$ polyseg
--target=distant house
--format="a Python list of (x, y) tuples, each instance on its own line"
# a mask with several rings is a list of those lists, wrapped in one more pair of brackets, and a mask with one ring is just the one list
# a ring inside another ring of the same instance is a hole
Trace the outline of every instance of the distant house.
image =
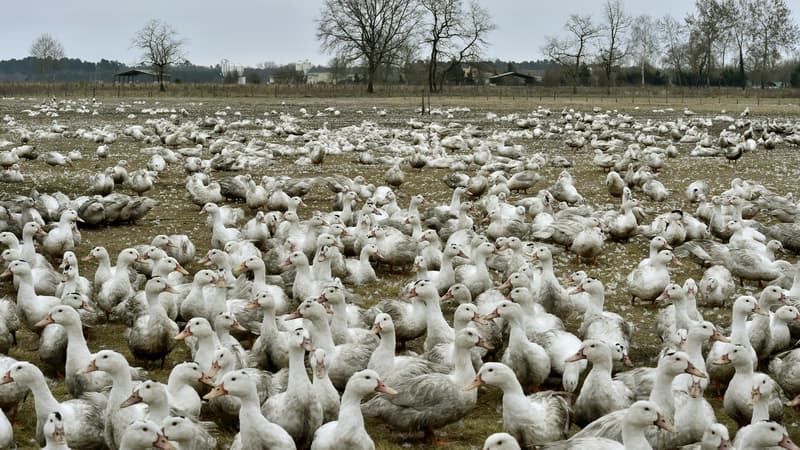
[(331, 83), (333, 78), (331, 72), (326, 68), (318, 67), (309, 70), (306, 75), (306, 84), (326, 84)]
[(500, 86), (516, 86), (533, 85), (535, 82), (535, 77), (533, 76), (518, 72), (507, 72), (495, 75), (488, 78), (489, 85)]
[[(114, 75), (115, 81), (123, 83), (132, 83), (145, 81), (146, 82), (152, 82), (157, 81), (157, 73), (150, 71), (137, 69), (133, 69), (122, 72), (117, 73)], [(169, 80), (169, 77), (165, 75), (165, 80)]]

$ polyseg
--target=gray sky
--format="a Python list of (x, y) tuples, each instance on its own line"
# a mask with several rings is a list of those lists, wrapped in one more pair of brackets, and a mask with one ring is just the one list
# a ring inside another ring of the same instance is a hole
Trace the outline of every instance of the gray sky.
[[(121, 0), (7, 0), (3, 1), (0, 20), (0, 59), (22, 58), (28, 55), (31, 42), (41, 33), (48, 32), (61, 41), (68, 56), (93, 61), (103, 58), (135, 63), (139, 55), (138, 51), (130, 48), (131, 37), (151, 18), (161, 19), (172, 25), (186, 41), (187, 58), (195, 64), (213, 65), (226, 58), (236, 65), (254, 65), (263, 61), (286, 63), (306, 59), (318, 64), (325, 64), (330, 57), (321, 53), (315, 34), (315, 21), (319, 15), (321, 0)], [(603, 0), (479, 0), (490, 12), (497, 27), (490, 37), (490, 46), (486, 57), (514, 60), (533, 60), (543, 57), (540, 50), (545, 36), (561, 34), (567, 17), (572, 13), (591, 14), (600, 22)], [(627, 0), (625, 9), (633, 15), (646, 13), (656, 17), (669, 13), (678, 18), (693, 10), (694, 0)], [(789, 0), (796, 20), (800, 21), (800, 0)]]

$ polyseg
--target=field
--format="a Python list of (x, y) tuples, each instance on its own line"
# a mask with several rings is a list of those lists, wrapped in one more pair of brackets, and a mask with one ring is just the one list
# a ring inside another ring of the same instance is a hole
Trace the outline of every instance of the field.
[[(146, 145), (123, 135), (123, 128), (157, 118), (170, 118), (181, 123), (212, 117), (240, 123), (217, 137), (255, 139), (284, 146), (280, 154), (273, 152), (273, 165), (250, 170), (255, 180), (264, 175), (312, 178), (335, 174), (351, 177), (361, 175), (375, 185), (384, 184), (385, 164), (360, 165), (358, 152), (329, 152), (322, 164), (298, 165), (295, 160), (305, 155), (304, 139), (270, 132), (255, 119), (280, 123), (283, 115), (291, 115), (301, 133), (323, 128), (346, 137), (347, 127), (367, 121), (376, 124), (377, 136), (366, 142), (375, 156), (399, 156), (385, 150), (394, 137), (408, 143), (409, 120), (446, 127), (442, 135), (459, 133), (460, 128), (447, 126), (452, 123), (480, 128), (482, 139), (510, 131), (505, 145), (520, 145), (525, 158), (539, 153), (548, 161), (559, 155), (573, 163), (569, 170), (587, 204), (598, 209), (617, 209), (619, 200), (609, 196), (605, 184), (605, 171), (591, 164), (593, 154), (588, 145), (578, 150), (565, 146), (563, 134), (547, 138), (531, 138), (521, 135), (513, 119), (525, 117), (540, 105), (554, 112), (542, 122), (562, 127), (560, 112), (566, 107), (589, 113), (595, 105), (612, 116), (629, 113), (637, 123), (684, 120), (683, 107), (688, 106), (700, 117), (714, 118), (724, 110), (735, 118), (748, 105), (751, 119), (799, 120), (800, 108), (795, 100), (774, 99), (746, 104), (692, 99), (688, 104), (636, 104), (596, 98), (550, 99), (481, 97), (434, 97), (432, 115), (419, 115), (420, 98), (224, 98), (99, 98), (97, 104), (85, 99), (67, 100), (54, 118), (38, 112), (41, 98), (0, 98), (0, 117), (11, 116), (16, 124), (0, 123), (0, 141), (16, 141), (13, 128), (48, 129), (55, 120), (70, 131), (104, 129), (115, 132), (120, 138), (110, 145), (110, 157), (101, 160), (94, 155), (97, 144), (77, 137), (33, 138), (37, 152), (79, 150), (84, 158), (64, 167), (51, 167), (41, 160), (21, 162), (25, 182), (0, 185), (0, 200), (38, 192), (60, 191), (71, 197), (88, 194), (88, 177), (126, 158), (129, 171), (144, 167), (151, 154), (140, 151)], [(711, 193), (717, 194), (728, 188), (733, 177), (752, 180), (779, 194), (794, 192), (800, 169), (797, 147), (783, 142), (771, 151), (760, 148), (733, 164), (720, 157), (698, 158), (687, 155), (694, 145), (678, 144), (679, 156), (668, 160), (657, 177), (671, 192), (666, 202), (650, 202), (640, 191), (635, 193), (651, 220), (660, 213), (679, 208), (694, 212), (682, 192), (692, 180), (708, 179)], [(76, 252), (82, 258), (93, 246), (104, 245), (113, 257), (123, 248), (148, 243), (157, 234), (187, 233), (197, 245), (200, 256), (210, 248), (210, 227), (197, 214), (200, 208), (187, 200), (183, 164), (177, 162), (160, 174), (153, 189), (143, 194), (161, 203), (136, 224), (81, 229), (82, 241)], [(626, 244), (608, 242), (596, 265), (579, 267), (606, 284), (606, 309), (621, 314), (636, 325), (631, 356), (636, 366), (654, 366), (661, 345), (652, 330), (657, 310), (648, 306), (630, 306), (624, 278), (647, 253), (647, 238), (638, 235)], [(478, 449), (487, 435), (502, 429), (499, 395), (496, 389), (480, 388), (477, 407), (463, 421), (442, 429), (439, 435), (457, 449)], [(421, 193), (433, 204), (449, 203), (452, 191), (442, 181), (448, 169), (414, 169), (404, 164), (405, 182), (398, 191), (398, 203), (404, 208), (412, 195)], [(379, 268), (379, 282), (353, 288), (369, 304), (397, 296), (403, 285), (415, 275), (409, 271), (399, 273)], [(379, 449), (426, 448), (421, 434), (401, 434), (371, 420), (366, 426)], [(122, 325), (105, 325), (93, 328), (88, 346), (93, 350), (108, 348), (123, 352), (134, 364), (122, 335)], [(332, 208), (332, 194), (323, 183), (316, 183), (299, 212), (303, 219)], [(30, 397), (18, 415), (14, 433), (20, 448), (33, 448), (34, 407)], [(9, 356), (36, 362), (37, 338), (32, 332), (20, 331), (18, 344)], [(672, 279), (680, 283), (690, 276), (699, 281), (703, 270), (687, 260), (682, 266), (672, 269)], [(544, 177), (529, 195), (553, 185), (562, 169), (545, 163), (538, 172)], [(718, 325), (729, 326), (730, 311), (705, 307), (700, 300), (702, 315)], [(557, 257), (555, 270), (562, 280), (576, 268), (573, 256), (565, 252)], [(800, 441), (799, 415), (788, 408), (783, 420), (795, 442)], [(728, 425), (732, 436), (736, 429), (709, 388), (705, 396), (714, 404), (718, 420)], [(188, 350), (179, 344), (168, 358), (166, 368), (189, 358)], [(169, 370), (150, 369), (150, 378), (166, 382)], [(63, 382), (56, 381), (52, 389), (59, 398), (67, 397)], [(757, 286), (737, 286), (737, 294), (758, 294)], [(715, 137), (728, 123), (715, 121), (708, 131)], [(95, 266), (82, 262), (81, 274), (91, 279)], [(0, 292), (13, 297), (13, 287), (3, 282)], [(573, 317), (567, 327), (576, 332), (581, 319)], [(221, 434), (220, 448), (226, 448), (232, 435)], [(196, 263), (186, 267), (192, 274), (202, 267)], [(445, 304), (445, 317), (450, 317), (454, 306)], [(473, 176), (478, 166), (473, 165), (463, 172)], [(213, 172), (214, 179), (236, 174)], [(780, 256), (794, 264), (797, 255)], [(509, 202), (520, 200), (524, 194), (513, 194)], [(114, 191), (132, 194), (125, 186)], [(658, 146), (668, 143), (660, 136)]]

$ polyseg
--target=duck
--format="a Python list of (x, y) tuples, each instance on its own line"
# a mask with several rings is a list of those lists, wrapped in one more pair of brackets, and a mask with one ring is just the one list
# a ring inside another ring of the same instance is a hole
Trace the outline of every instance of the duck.
[(122, 450), (147, 450), (152, 448), (156, 448), (164, 450), (177, 450), (166, 438), (160, 431), (159, 425), (152, 421), (142, 419), (133, 421), (123, 430), (119, 445), (115, 448)]
[(92, 361), (81, 372), (88, 373), (99, 370), (108, 373), (113, 379), (112, 387), (108, 395), (108, 402), (103, 417), (105, 429), (103, 434), (106, 445), (110, 448), (119, 448), (123, 434), (128, 424), (145, 416), (147, 410), (142, 404), (122, 409), (121, 405), (129, 397), (135, 386), (132, 380), (129, 365), (124, 356), (112, 350), (101, 350), (93, 355)]
[(225, 244), (230, 241), (240, 240), (242, 236), (240, 231), (235, 228), (229, 228), (225, 226), (222, 215), (220, 212), (220, 207), (213, 203), (206, 203), (201, 210), (200, 213), (208, 213), (212, 221), (212, 232), (211, 245), (213, 248), (220, 249), (224, 248)]
[(162, 249), (170, 256), (176, 259), (182, 265), (186, 265), (194, 261), (196, 253), (196, 249), (194, 244), (187, 234), (177, 234), (167, 235), (161, 234), (154, 237), (150, 245)]
[(800, 394), (800, 349), (796, 348), (775, 355), (769, 362), (769, 371), (784, 391), (788, 394), (792, 396)]
[(364, 396), (377, 391), (386, 395), (397, 395), (397, 391), (385, 385), (377, 373), (369, 368), (353, 374), (347, 384), (342, 397), (338, 420), (326, 423), (315, 431), (311, 450), (323, 450), (343, 448), (362, 450), (375, 449), (374, 443), (366, 431), (360, 405)]
[[(659, 360), (653, 385), (648, 400), (655, 403), (665, 417), (670, 421), (675, 415), (675, 400), (672, 388), (673, 378), (682, 373), (688, 373), (701, 378), (707, 376), (695, 368), (686, 353), (682, 352), (667, 351)], [(627, 409), (612, 412), (593, 421), (577, 433), (574, 437), (602, 437), (621, 441), (622, 426)], [(648, 431), (646, 435), (647, 439), (654, 448), (672, 448), (674, 437), (663, 433), (656, 433)]]
[(627, 289), (631, 296), (632, 305), (636, 299), (644, 301), (654, 301), (659, 295), (663, 293), (670, 281), (670, 275), (667, 269), (667, 264), (671, 263), (680, 265), (680, 263), (670, 250), (661, 250), (646, 266), (636, 268), (626, 277)]
[(176, 323), (168, 317), (167, 312), (159, 300), (159, 293), (164, 292), (176, 293), (164, 278), (156, 276), (147, 281), (144, 288), (148, 306), (147, 313), (140, 316), (136, 319), (132, 327), (128, 330), (127, 337), (128, 346), (135, 359), (153, 361), (161, 360), (161, 368), (163, 368), (166, 358), (172, 350), (174, 343), (173, 337), (178, 334), (179, 329)]
[(730, 299), (733, 295), (735, 290), (735, 284), (729, 270), (724, 265), (713, 265), (704, 272), (699, 285), (699, 293), (701, 293), (706, 305), (714, 307), (725, 307), (726, 300)]
[[(741, 426), (749, 425), (754, 407), (751, 397), (754, 375), (753, 362), (747, 349), (740, 345), (735, 345), (719, 359), (712, 362), (717, 365), (734, 365), (735, 373), (728, 385), (723, 400), (723, 404), (726, 414)], [(780, 420), (783, 415), (783, 405), (776, 395), (768, 405), (769, 419)]]
[(213, 390), (204, 396), (205, 401), (227, 395), (231, 395), (239, 399), (241, 403), (239, 410), (239, 423), (240, 429), (230, 449), (242, 450), (246, 449), (263, 450), (269, 450), (278, 448), (290, 450), (297, 449), (294, 440), (282, 427), (270, 421), (262, 414), (256, 389), (256, 384), (245, 371), (237, 370), (225, 374)]
[[(702, 353), (704, 347), (710, 342), (720, 342), (727, 343), (731, 341), (728, 338), (722, 335), (713, 323), (706, 321), (699, 321), (691, 324), (687, 330), (685, 336), (679, 345), (688, 355), (693, 365), (699, 370), (704, 373), (708, 373), (706, 365), (706, 361)], [(677, 390), (683, 389), (684, 390), (689, 389), (692, 382), (697, 380), (692, 375), (686, 374), (680, 374), (673, 380), (673, 388)], [(701, 378), (699, 381), (703, 390), (707, 387), (708, 382), (708, 378)]]
[(347, 270), (347, 275), (343, 280), (345, 284), (360, 285), (371, 283), (377, 281), (377, 277), (373, 268), (369, 261), (372, 256), (382, 260), (382, 255), (377, 245), (372, 242), (362, 247), (358, 260), (348, 258), (345, 262)]
[(287, 311), (288, 299), (283, 289), (277, 285), (273, 284), (267, 282), (266, 267), (263, 259), (259, 256), (250, 256), (245, 259), (237, 266), (233, 270), (234, 274), (238, 275), (246, 271), (252, 272), (252, 282), (248, 282), (246, 286), (237, 290), (234, 295), (238, 298), (250, 298), (263, 291), (267, 291), (272, 295), (276, 302), (276, 311), (282, 314)]
[(215, 437), (204, 427), (199, 425), (188, 418), (180, 416), (168, 416), (161, 423), (161, 429), (164, 436), (167, 440), (178, 444), (178, 449), (209, 450), (213, 450), (217, 448), (217, 442)]
[(406, 267), (412, 265), (417, 252), (417, 242), (409, 236), (403, 234), (399, 231), (388, 227), (378, 226), (369, 233), (368, 237), (374, 237), (379, 251), (382, 256), (381, 261), (384, 263), (394, 267)]
[(73, 234), (77, 222), (83, 221), (75, 210), (69, 209), (62, 212), (57, 226), (48, 232), (43, 241), (43, 248), (46, 253), (53, 257), (61, 257), (64, 252), (74, 250), (76, 244)]
[(681, 450), (730, 450), (731, 446), (728, 429), (725, 425), (718, 423), (712, 423), (706, 427), (700, 442), (681, 447)]
[(472, 390), (486, 384), (502, 389), (503, 430), (515, 438), (522, 448), (529, 448), (549, 442), (565, 439), (569, 432), (570, 416), (569, 404), (563, 396), (550, 390), (526, 396), (512, 369), (501, 363), (488, 362), (484, 364), (470, 383), (465, 385), (464, 389)]
[(249, 354), (249, 366), (267, 370), (277, 370), (283, 368), (288, 368), (288, 340), (289, 332), (282, 330), (276, 317), (276, 311), (275, 298), (265, 291), (261, 291), (245, 308), (249, 309), (261, 309), (263, 313), (259, 336), (254, 343)]
[(147, 405), (147, 410), (146, 419), (159, 423), (170, 415), (170, 408), (166, 386), (157, 381), (151, 380), (144, 380), (138, 387), (133, 390), (131, 395), (126, 400), (120, 404), (120, 408), (126, 408), (136, 404), (142, 403)]
[(307, 299), (301, 303), (293, 314), (286, 316), (287, 320), (302, 318), (310, 324), (306, 327), (311, 335), (311, 339), (316, 346), (325, 350), (329, 376), (335, 386), (339, 389), (343, 388), (351, 375), (357, 371), (366, 368), (371, 354), (375, 344), (358, 342), (335, 345), (333, 339), (330, 326), (328, 322), (328, 315), (323, 306), (314, 299)]
[(232, 313), (226, 312), (222, 312), (217, 315), (213, 326), (221, 347), (228, 348), (236, 361), (236, 367), (239, 368), (245, 367), (248, 360), (247, 353), (240, 343), (235, 337), (231, 335), (231, 330), (234, 329), (242, 332), (247, 331), (236, 319)]
[(486, 263), (487, 258), (492, 254), (497, 252), (496, 246), (489, 242), (483, 242), (473, 251), (471, 256), (472, 264), (465, 264), (458, 266), (455, 270), (455, 281), (465, 285), (469, 290), (472, 298), (476, 298), (478, 295), (491, 288), (493, 284)]
[(605, 235), (598, 221), (594, 226), (588, 226), (577, 234), (570, 247), (570, 251), (576, 255), (576, 265), (579, 265), (582, 258), (591, 260), (592, 265), (596, 265), (597, 261), (597, 256), (602, 253), (605, 239)]
[(216, 334), (207, 319), (200, 317), (195, 317), (188, 321), (181, 332), (175, 335), (173, 339), (180, 340), (184, 340), (188, 337), (194, 337), (192, 344), (186, 342), (193, 354), (192, 357), (194, 362), (198, 363), (200, 368), (203, 373), (208, 373), (211, 368), (212, 360), (214, 351), (220, 346), (219, 340)]
[(629, 349), (633, 332), (633, 325), (615, 313), (604, 311), (605, 289), (604, 284), (595, 278), (585, 277), (571, 293), (579, 294), (585, 292), (588, 296), (586, 309), (579, 332), (583, 339), (595, 339), (603, 341), (610, 345), (618, 343)]
[(305, 352), (313, 350), (310, 338), (304, 328), (297, 328), (289, 335), (289, 377), (286, 391), (269, 397), (261, 408), (262, 414), (271, 422), (280, 426), (291, 435), (298, 447), (305, 448), (311, 444), (315, 431), (322, 423), (322, 406), (313, 389), (312, 384), (307, 375), (305, 365)]
[(421, 336), (426, 332), (427, 326), (426, 304), (422, 298), (418, 296), (407, 297), (411, 302), (395, 299), (386, 299), (381, 301), (376, 305), (376, 309), (387, 314), (391, 317), (394, 324), (395, 332), (395, 337), (399, 346), (404, 346), (406, 342), (417, 338)]
[(380, 335), (380, 342), (375, 350), (370, 357), (367, 367), (375, 372), (383, 379), (388, 380), (397, 375), (406, 376), (410, 374), (416, 374), (434, 371), (438, 371), (432, 362), (426, 359), (413, 356), (395, 356), (396, 342), (394, 324), (390, 315), (385, 313), (380, 313), (375, 316), (374, 322), (371, 332)]
[(29, 330), (38, 331), (35, 324), (44, 319), (52, 307), (62, 302), (58, 297), (41, 295), (37, 295), (34, 288), (32, 272), (29, 264), (23, 260), (16, 260), (11, 262), (2, 275), (6, 277), (12, 275), (19, 280), (19, 287), (17, 291), (17, 310), (21, 323), (26, 326)]
[(566, 362), (575, 362), (585, 359), (592, 363), (592, 368), (584, 381), (583, 385), (574, 405), (574, 422), (580, 426), (584, 426), (596, 419), (610, 412), (629, 407), (635, 400), (633, 392), (622, 382), (611, 378), (612, 366), (612, 354), (610, 346), (601, 340), (588, 339), (583, 341), (579, 351), (574, 355), (566, 360)]
[(59, 411), (53, 411), (48, 415), (47, 422), (44, 426), (43, 430), (45, 435), (46, 445), (41, 449), (46, 450), (70, 450), (66, 442), (64, 428), (64, 422), (63, 417)]
[(483, 445), (483, 450), (521, 450), (521, 448), (514, 437), (507, 433), (495, 433), (489, 436), (488, 436)]
[(779, 286), (772, 285), (763, 289), (759, 296), (758, 302), (759, 310), (765, 314), (755, 314), (751, 320), (747, 321), (746, 328), (750, 343), (760, 360), (766, 360), (771, 352), (772, 332), (772, 327), (771, 323), (775, 321), (775, 314), (771, 312), (777, 306), (782, 304), (788, 306), (791, 304), (784, 292)]
[(197, 420), (200, 414), (201, 400), (197, 392), (194, 387), (197, 382), (203, 382), (208, 376), (201, 371), (199, 364), (192, 362), (182, 362), (174, 366), (169, 375), (166, 387), (168, 400), (171, 407), (182, 415)]
[(60, 402), (56, 400), (49, 388), (43, 374), (39, 368), (28, 362), (20, 361), (11, 366), (0, 381), (0, 385), (15, 382), (27, 388), (33, 393), (36, 416), (36, 440), (40, 446), (45, 445), (44, 426), (50, 413), (56, 411), (62, 415), (65, 426), (64, 432), (66, 440), (73, 448), (100, 449), (107, 449), (103, 434), (104, 414), (107, 404), (107, 398), (99, 393), (86, 393), (80, 398)]
[(564, 320), (569, 317), (573, 310), (567, 291), (562, 287), (554, 272), (552, 252), (546, 246), (538, 246), (533, 251), (530, 258), (531, 261), (539, 261), (541, 265), (540, 287), (538, 292), (539, 302), (547, 312), (555, 315)]
[(658, 314), (656, 328), (662, 342), (668, 342), (675, 337), (680, 330), (686, 330), (697, 321), (689, 317), (686, 291), (679, 285), (675, 283), (670, 283), (665, 289), (661, 296), (656, 300), (671, 300), (673, 304), (661, 309)]
[(319, 400), (322, 407), (323, 415), (323, 424), (333, 421), (338, 417), (340, 408), (340, 395), (329, 378), (327, 372), (327, 368), (325, 360), (325, 351), (320, 348), (316, 348), (309, 356), (309, 364), (312, 369), (313, 377), (312, 383), (315, 394)]
[(539, 448), (549, 450), (649, 450), (653, 448), (646, 437), (646, 432), (652, 429), (651, 425), (655, 425), (658, 429), (673, 433), (677, 430), (665, 416), (654, 402), (641, 400), (626, 408), (622, 426), (621, 440), (615, 440), (606, 438), (586, 437), (574, 437), (568, 440), (546, 444)]
[(753, 349), (747, 334), (746, 323), (748, 315), (752, 313), (764, 315), (754, 297), (750, 296), (740, 296), (734, 302), (732, 310), (732, 315), (729, 339), (731, 343), (715, 342), (709, 350), (706, 359), (706, 365), (708, 369), (709, 379), (715, 382), (717, 389), (721, 396), (720, 385), (729, 380), (734, 376), (734, 371), (732, 365), (722, 364), (713, 364), (713, 362), (721, 359), (724, 354), (729, 351), (736, 345), (741, 345), (749, 353), (753, 366), (757, 361), (757, 355)]
[(542, 346), (534, 342), (529, 341), (526, 332), (522, 310), (519, 304), (508, 301), (501, 301), (493, 312), (483, 318), (489, 320), (499, 316), (508, 323), (509, 327), (508, 345), (502, 356), (501, 362), (513, 370), (520, 384), (529, 388), (536, 389), (545, 381), (551, 371), (550, 357)]
[(738, 432), (733, 443), (733, 449), (744, 450), (764, 450), (779, 447), (787, 449), (796, 450), (800, 447), (792, 441), (784, 427), (778, 423), (773, 421), (762, 421), (750, 426), (745, 433)]
[(790, 323), (800, 321), (800, 313), (796, 307), (785, 305), (779, 308), (774, 314), (771, 319), (770, 328), (770, 339), (768, 351), (769, 354), (783, 351), (791, 346), (791, 336), (789, 326)]
[(128, 248), (121, 251), (117, 259), (117, 264), (113, 272), (113, 276), (103, 283), (96, 297), (96, 303), (108, 318), (112, 310), (119, 304), (133, 297), (134, 293), (128, 272), (129, 266), (130, 268), (135, 261), (142, 260), (137, 250), (133, 248)]
[(611, 219), (608, 228), (608, 232), (611, 237), (618, 241), (626, 241), (632, 237), (638, 230), (638, 221), (633, 211), (635, 207), (639, 205), (639, 201), (627, 196), (623, 193), (622, 208), (622, 213), (615, 216)]
[(189, 290), (185, 297), (180, 303), (179, 312), (179, 316), (184, 319), (195, 317), (203, 317), (208, 316), (206, 300), (207, 296), (206, 291), (206, 287), (217, 283), (216, 275), (214, 271), (207, 269), (197, 271), (194, 275), (193, 281)]
[[(62, 281), (56, 288), (55, 296), (61, 298), (70, 293), (77, 293), (90, 299), (93, 293), (91, 283), (88, 279), (80, 276), (77, 264), (66, 264), (62, 270)], [(67, 259), (72, 252), (66, 252), (64, 258)]]
[(362, 413), (367, 417), (378, 418), (395, 429), (405, 431), (413, 431), (424, 430), (426, 440), (430, 442), (435, 440), (435, 429), (462, 419), (470, 411), (477, 401), (476, 392), (464, 392), (463, 387), (476, 376), (470, 357), (469, 349), (477, 345), (484, 345), (484, 342), (474, 330), (467, 328), (462, 330), (456, 335), (455, 368), (450, 374), (438, 373), (425, 373), (413, 376), (395, 378), (392, 382), (399, 394), (390, 396), (379, 394), (362, 405)]

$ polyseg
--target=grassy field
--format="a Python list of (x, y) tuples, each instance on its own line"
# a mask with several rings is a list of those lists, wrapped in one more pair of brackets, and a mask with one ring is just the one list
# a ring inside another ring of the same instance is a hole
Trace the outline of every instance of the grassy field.
[[(274, 111), (297, 116), (303, 107), (313, 116), (331, 105), (342, 112), (337, 116), (326, 114), (298, 121), (303, 130), (313, 130), (326, 125), (331, 131), (367, 120), (383, 127), (406, 129), (409, 118), (446, 125), (452, 122), (475, 125), (490, 133), (514, 128), (513, 122), (488, 120), (485, 113), (526, 115), (540, 104), (557, 112), (568, 106), (588, 111), (594, 106), (629, 114), (641, 120), (677, 120), (685, 107), (713, 117), (722, 110), (737, 116), (746, 104), (706, 98), (679, 103), (646, 105), (576, 97), (572, 99), (528, 98), (434, 97), (434, 114), (419, 117), (419, 98), (284, 98), (249, 98), (143, 99), (143, 105), (111, 97), (100, 99), (96, 115), (63, 111), (55, 120), (73, 129), (109, 127), (116, 130), (169, 114), (146, 115), (140, 110), (151, 107), (186, 108), (192, 121), (225, 110), (228, 120), (264, 118), (264, 113)], [(694, 209), (686, 204), (682, 193), (685, 186), (697, 179), (707, 179), (714, 194), (726, 189), (734, 177), (751, 179), (780, 194), (794, 191), (800, 170), (797, 148), (782, 143), (777, 149), (746, 156), (737, 164), (729, 164), (720, 158), (700, 159), (687, 156), (690, 146), (679, 146), (682, 155), (668, 162), (658, 177), (672, 193), (665, 203), (653, 203), (637, 193), (650, 217), (674, 208)], [(128, 246), (149, 242), (155, 234), (188, 233), (203, 255), (210, 245), (210, 228), (197, 213), (200, 209), (187, 201), (184, 187), (185, 175), (180, 164), (169, 167), (159, 178), (155, 188), (144, 195), (160, 200), (160, 205), (135, 225), (82, 229), (83, 240), (76, 252), (80, 258), (96, 245), (106, 246), (112, 256)], [(40, 160), (22, 163), (25, 183), (0, 186), (0, 197), (8, 199), (17, 194), (29, 195), (33, 188), (41, 192), (61, 191), (72, 197), (87, 193), (88, 176), (123, 159), (129, 160), (129, 170), (143, 167), (150, 155), (139, 151), (143, 144), (124, 137), (110, 146), (110, 158), (101, 161), (93, 155), (97, 144), (78, 139), (35, 139), (38, 152), (80, 150), (84, 158), (66, 169), (52, 168)], [(651, 329), (657, 310), (641, 306), (631, 307), (624, 286), (624, 278), (646, 253), (647, 239), (639, 236), (626, 244), (607, 243), (596, 267), (581, 267), (606, 284), (606, 308), (619, 313), (636, 324), (631, 356), (637, 366), (654, 365), (660, 344)], [(564, 156), (575, 165), (569, 170), (577, 180), (576, 185), (589, 204), (604, 209), (616, 207), (617, 201), (608, 196), (604, 183), (605, 173), (591, 165), (592, 151), (566, 148), (561, 139), (513, 139), (510, 143), (523, 145), (525, 152)], [(498, 390), (481, 388), (475, 410), (462, 421), (440, 431), (455, 449), (478, 449), (487, 435), (502, 429)], [(289, 174), (294, 177), (316, 177), (336, 173), (348, 176), (363, 175), (370, 183), (382, 184), (386, 166), (359, 165), (357, 153), (329, 155), (321, 165), (295, 166), (295, 157), (277, 157), (273, 166), (254, 172), (253, 176)], [(411, 195), (422, 193), (434, 203), (449, 202), (451, 191), (441, 180), (449, 171), (425, 168), (418, 171), (405, 166), (406, 180), (399, 192), (399, 203), (404, 206)], [(396, 297), (402, 285), (414, 276), (411, 272), (401, 274), (379, 271), (379, 283), (357, 287), (355, 291), (371, 304), (385, 298)], [(28, 129), (47, 128), (55, 118), (29, 115), (21, 111), (32, 108), (38, 101), (18, 99), (0, 99), (0, 117), (9, 115)], [(419, 435), (404, 435), (392, 431), (380, 423), (368, 422), (368, 430), (380, 449), (426, 448)], [(133, 362), (118, 324), (94, 327), (88, 344), (93, 351), (108, 347), (123, 353)], [(796, 118), (800, 113), (799, 105), (783, 98), (748, 104), (752, 117)], [(29, 398), (18, 416), (14, 436), (22, 448), (31, 448), (34, 423), (33, 404)], [(299, 212), (304, 219), (316, 210), (330, 210), (332, 194), (323, 185), (316, 186), (305, 200), (308, 206)], [(25, 330), (10, 356), (35, 362), (37, 358), (35, 335)], [(699, 281), (703, 271), (689, 262), (673, 270), (673, 279), (681, 283), (690, 276)], [(701, 307), (706, 319), (727, 326), (731, 317), (728, 311)], [(563, 277), (576, 269), (574, 259), (565, 254), (556, 259), (556, 273)], [(796, 442), (800, 440), (799, 415), (789, 410), (783, 420)], [(547, 165), (541, 170), (544, 180), (535, 189), (550, 187), (562, 169)], [(190, 357), (187, 350), (179, 344), (167, 360), (167, 368)], [(707, 393), (720, 421), (728, 424), (732, 435), (736, 428), (722, 410), (720, 402)], [(260, 136), (260, 129), (252, 123), (229, 133), (245, 137)], [(169, 370), (151, 369), (150, 377), (166, 382)], [(14, 140), (5, 122), (0, 123), (0, 139)], [(57, 381), (52, 388), (59, 398), (67, 397), (62, 381)], [(96, 268), (84, 262), (80, 273), (90, 278)], [(754, 286), (737, 287), (737, 294), (758, 292)], [(220, 448), (226, 448), (231, 435), (220, 435)], [(470, 111), (445, 112), (453, 106), (467, 106)], [(270, 142), (287, 143), (281, 136), (261, 138)], [(572, 318), (567, 329), (576, 331), (580, 320)], [(13, 296), (13, 290), (6, 282), (0, 292)], [(195, 263), (186, 267), (192, 273), (201, 267)], [(723, 125), (716, 123), (711, 131), (718, 133)], [(378, 115), (373, 107), (386, 110), (386, 115)], [(114, 110), (122, 101), (125, 112)], [(234, 174), (213, 173), (215, 178)], [(794, 263), (794, 254), (785, 257)], [(449, 318), (452, 305), (444, 313)], [(668, 107), (671, 111), (653, 112)], [(123, 187), (119, 192), (132, 193)]]

